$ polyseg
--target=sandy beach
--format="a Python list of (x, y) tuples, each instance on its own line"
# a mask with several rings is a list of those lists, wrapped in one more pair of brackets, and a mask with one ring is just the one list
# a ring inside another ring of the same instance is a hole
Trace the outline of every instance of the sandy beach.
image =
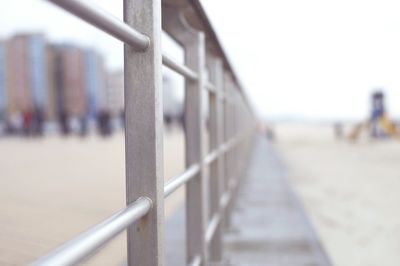
[[(301, 200), (334, 266), (373, 266), (380, 265), (395, 266), (400, 265), (400, 217), (397, 210), (400, 202), (400, 142), (392, 140), (376, 141), (361, 140), (355, 143), (334, 139), (332, 125), (302, 124), (280, 124), (275, 127), (277, 138), (274, 145), (287, 167), (287, 176)], [(0, 140), (0, 229), (0, 265), (24, 265), (104, 219), (125, 206), (124, 141), (122, 133), (105, 139), (90, 135), (86, 140), (76, 137), (62, 138), (54, 135), (41, 139), (31, 139), (9, 138)], [(165, 172), (166, 180), (183, 171), (184, 145), (183, 136), (178, 130), (166, 134), (164, 140)], [(92, 265), (120, 265), (126, 257), (125, 234), (121, 234), (85, 264)], [(166, 200), (166, 219), (182, 200), (183, 190)]]
[[(125, 206), (125, 190), (124, 137), (123, 133), (118, 133), (109, 138), (103, 138), (93, 135), (86, 138), (74, 137), (63, 138), (58, 136), (50, 136), (40, 139), (0, 138), (0, 229), (0, 265), (25, 265), (59, 245), (106, 218)], [(166, 134), (164, 138), (164, 170), (166, 180), (178, 174), (183, 171), (184, 145), (183, 134), (177, 130)], [(86, 263), (92, 265), (119, 265), (125, 260), (126, 254), (125, 234), (121, 234), (95, 256)], [(183, 199), (183, 190), (167, 198), (165, 212), (166, 218)]]
[(394, 140), (372, 141), (364, 140), (354, 143), (344, 140), (335, 140), (333, 134), (333, 127), (329, 125), (319, 125), (284, 124), (276, 126), (277, 140), (275, 145), (285, 163), (288, 167), (288, 177), (302, 201), (309, 216), (321, 239), (322, 243), (335, 266), (375, 266), (379, 265), (392, 266), (400, 265), (400, 216), (399, 212), (400, 198), (400, 142)]

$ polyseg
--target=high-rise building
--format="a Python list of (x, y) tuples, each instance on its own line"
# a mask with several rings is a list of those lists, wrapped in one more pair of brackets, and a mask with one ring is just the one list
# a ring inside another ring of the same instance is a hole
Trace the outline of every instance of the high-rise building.
[(6, 87), (7, 101), (7, 106), (6, 110), (9, 117), (21, 112), (31, 110), (33, 107), (31, 99), (31, 93), (29, 83), (27, 56), (27, 44), (26, 39), (22, 36), (16, 36), (6, 42), (6, 55), (7, 77), (6, 79), (7, 83)]
[(46, 51), (47, 52), (46, 56), (47, 64), (47, 97), (48, 101), (47, 106), (45, 112), (47, 120), (53, 122), (57, 120), (58, 116), (58, 106), (57, 95), (56, 72), (56, 49), (54, 49), (53, 45), (48, 44)]
[(118, 70), (116, 71), (111, 72), (108, 74), (107, 83), (107, 108), (111, 114), (113, 116), (117, 116), (121, 115), (121, 114), (124, 109), (124, 75), (122, 70)]
[(8, 120), (23, 121), (25, 132), (37, 132), (37, 128), (43, 128), (43, 120), (59, 121), (64, 131), (70, 123), (74, 129), (77, 119), (81, 121), (81, 125), (85, 128), (87, 119), (95, 119), (100, 112), (113, 115), (120, 115), (123, 108), (123, 72), (116, 72), (108, 76), (102, 56), (93, 49), (85, 49), (74, 45), (64, 44), (58, 45), (48, 44), (42, 34), (18, 34), (4, 42), (0, 42), (0, 119), (3, 108)]
[(34, 108), (37, 108), (44, 112), (47, 104), (47, 54), (46, 50), (47, 46), (44, 39), (43, 35), (32, 35), (28, 37), (28, 62), (29, 66), (30, 82), (32, 97)]
[(84, 53), (84, 70), (85, 82), (86, 98), (86, 110), (87, 118), (92, 119), (96, 118), (98, 111), (106, 109), (107, 101), (106, 71), (105, 70), (104, 61), (101, 55), (98, 54), (95, 50), (91, 49), (87, 49)]
[(5, 115), (6, 96), (5, 91), (5, 70), (6, 72), (5, 65), (5, 47), (4, 42), (0, 41), (0, 122), (4, 121)]
[(81, 119), (85, 118), (86, 112), (86, 96), (85, 87), (84, 64), (84, 54), (81, 48), (71, 45), (58, 45), (52, 47), (52, 51), (54, 60), (54, 72), (55, 100), (57, 108), (57, 113), (59, 117), (64, 116)]
[(42, 34), (20, 34), (13, 37), (6, 43), (5, 52), (7, 74), (6, 75), (6, 85), (7, 105), (6, 109), (8, 116), (20, 112), (30, 112), (45, 111), (47, 104), (47, 69), (46, 42)]

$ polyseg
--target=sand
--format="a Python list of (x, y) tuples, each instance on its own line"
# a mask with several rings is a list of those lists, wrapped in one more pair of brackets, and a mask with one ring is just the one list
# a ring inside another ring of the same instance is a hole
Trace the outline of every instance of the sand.
[(381, 265), (390, 266), (400, 266), (400, 142), (392, 140), (378, 141), (362, 140), (356, 143), (350, 143), (346, 140), (338, 141), (333, 138), (333, 127), (329, 125), (316, 125), (282, 124), (276, 126), (277, 140), (275, 145), (288, 167), (288, 177), (300, 197), (323, 244), (334, 265), (341, 266), (377, 266)]
[[(83, 139), (76, 137), (62, 138), (58, 136), (50, 136), (40, 139), (4, 138), (0, 140), (0, 265), (23, 265), (28, 263), (75, 236), (79, 233), (101, 221), (125, 206), (125, 190), (124, 137), (121, 132), (109, 138), (103, 138), (93, 135)], [(165, 175), (166, 180), (178, 174), (183, 171), (184, 145), (182, 132), (175, 130), (164, 137)], [(126, 254), (125, 234), (121, 234), (86, 264), (95, 265), (119, 265), (125, 260)], [(166, 219), (182, 200), (183, 194), (182, 190), (167, 199), (165, 213)]]
[[(300, 197), (323, 245), (335, 266), (400, 265), (400, 217), (399, 213), (400, 199), (400, 142), (390, 140), (377, 142), (362, 141), (355, 143), (334, 140), (332, 126), (320, 125), (281, 124), (276, 127), (277, 139), (275, 146), (288, 167), (288, 177)], [(107, 217), (125, 206), (124, 155), (124, 142), (122, 133), (106, 139), (93, 136), (83, 140), (78, 137), (62, 138), (53, 135), (42, 139), (0, 139), (0, 265), (21, 265), (26, 264)], [(184, 143), (181, 132), (174, 131), (165, 136), (165, 167), (166, 179), (183, 171)], [(121, 265), (126, 256), (125, 234), (121, 234), (89, 261), (88, 265)], [(183, 190), (166, 201), (166, 218), (183, 199)]]

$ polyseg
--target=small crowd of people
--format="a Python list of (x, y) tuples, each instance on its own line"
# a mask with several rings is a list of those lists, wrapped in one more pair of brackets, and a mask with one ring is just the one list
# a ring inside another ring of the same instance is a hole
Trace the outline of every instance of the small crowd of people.
[[(125, 125), (125, 115), (123, 110), (118, 116), (113, 116), (109, 111), (99, 111), (94, 118), (83, 117), (83, 118), (72, 117), (66, 113), (61, 112), (55, 121), (50, 122), (45, 119), (44, 111), (36, 110), (32, 112), (18, 112), (6, 118), (0, 116), (0, 135), (12, 136), (35, 137), (39, 137), (50, 131), (58, 131), (62, 136), (77, 135), (84, 137), (94, 130), (100, 135), (105, 137), (111, 135), (117, 128), (124, 129)], [(175, 127), (183, 127), (184, 121), (183, 115), (176, 116), (168, 114), (164, 114), (164, 119), (165, 129), (168, 131)]]
[(8, 135), (14, 135), (35, 136), (39, 136), (44, 134), (44, 128), (45, 118), (43, 113), (41, 109), (37, 109), (33, 111), (26, 111), (15, 113), (8, 118), (4, 118), (4, 133)]
[(107, 111), (100, 111), (94, 118), (84, 117), (79, 118), (73, 117), (64, 112), (61, 112), (55, 121), (47, 121), (45, 118), (44, 112), (40, 110), (35, 110), (33, 111), (29, 111), (17, 112), (7, 117), (0, 118), (0, 124), (2, 128), (0, 134), (11, 136), (38, 137), (42, 136), (48, 131), (49, 125), (53, 125), (54, 128), (64, 136), (75, 134), (82, 136), (86, 136), (90, 131), (94, 123), (94, 127), (101, 136), (107, 136), (111, 135), (116, 127), (116, 124), (123, 128), (124, 126), (124, 115), (123, 110), (118, 117), (114, 117)]

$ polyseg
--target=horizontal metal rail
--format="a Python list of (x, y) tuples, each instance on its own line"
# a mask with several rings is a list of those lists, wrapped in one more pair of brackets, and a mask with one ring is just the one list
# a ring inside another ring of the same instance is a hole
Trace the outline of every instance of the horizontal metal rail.
[(208, 165), (210, 164), (217, 159), (221, 152), (218, 150), (214, 150), (205, 157), (204, 162), (207, 166)]
[(212, 83), (208, 82), (206, 85), (206, 88), (209, 92), (214, 93), (216, 94), (217, 92), (216, 88)]
[[(105, 244), (133, 223), (148, 213), (151, 207), (151, 202), (148, 198), (142, 197), (126, 208), (118, 212), (109, 218), (61, 246), (32, 265), (71, 265), (81, 261), (88, 256), (94, 251)], [(175, 177), (164, 186), (164, 197), (166, 198), (196, 175), (200, 170), (200, 166), (196, 164), (188, 168), (182, 173)], [(215, 160), (220, 154), (228, 151), (238, 143), (240, 137), (237, 137), (222, 146), (221, 150), (211, 152), (204, 159), (204, 164), (209, 164)], [(220, 221), (219, 215), (214, 215), (207, 228), (206, 235), (206, 242), (210, 241)], [(220, 206), (224, 209), (230, 200), (230, 194), (229, 190), (220, 198)], [(201, 261), (194, 260), (192, 265), (197, 265)], [(229, 187), (235, 187), (232, 182)]]
[[(145, 35), (137, 31), (109, 13), (103, 10), (99, 7), (87, 1), (77, 0), (48, 0), (96, 27), (106, 32), (125, 43), (130, 45), (138, 50), (144, 50), (150, 45), (150, 39)], [(164, 65), (182, 75), (186, 78), (193, 80), (197, 80), (198, 76), (194, 71), (184, 65), (177, 63), (167, 55), (163, 53), (162, 60)]]
[(128, 227), (130, 225), (144, 216), (150, 211), (152, 204), (151, 200), (145, 197), (141, 197), (126, 208), (118, 212), (109, 218), (92, 228), (81, 234), (75, 238), (61, 246), (49, 254), (36, 261), (33, 265), (38, 266), (50, 266), (73, 265), (81, 261), (90, 255), (95, 251)]
[(220, 148), (222, 153), (225, 153), (232, 149), (235, 145), (235, 144), (239, 142), (240, 138), (241, 137), (235, 137), (233, 138), (226, 143), (221, 146), (221, 148)]
[[(225, 208), (228, 204), (231, 198), (231, 194), (229, 190), (225, 192), (222, 196), (220, 200), (220, 205), (221, 209), (225, 209)], [(233, 187), (231, 186), (228, 188), (230, 189)]]
[[(187, 236), (190, 244), (186, 247), (189, 265), (206, 265), (209, 261), (220, 261), (219, 255), (208, 256), (208, 250), (221, 249), (221, 234), (219, 226), (229, 227), (229, 217), (239, 184), (239, 170), (244, 163), (240, 156), (246, 145), (244, 141), (250, 134), (240, 134), (242, 125), (249, 127), (252, 111), (239, 85), (233, 78), (232, 69), (226, 70), (218, 56), (208, 55), (207, 47), (201, 35), (201, 31), (190, 27), (177, 18), (174, 24), (180, 33), (174, 34), (178, 39), (181, 33), (190, 38), (190, 49), (184, 49), (188, 64), (179, 63), (161, 51), (160, 39), (161, 25), (160, 11), (161, 1), (124, 0), (126, 23), (87, 0), (46, 0), (55, 4), (101, 30), (113, 36), (141, 53), (137, 54), (129, 49), (125, 49), (125, 58), (128, 62), (124, 78), (134, 73), (144, 79), (142, 83), (135, 77), (125, 84), (125, 95), (129, 96), (125, 102), (125, 109), (128, 117), (142, 118), (139, 115), (147, 114), (143, 120), (153, 126), (154, 132), (158, 134), (156, 128), (163, 123), (151, 112), (142, 112), (141, 108), (126, 108), (140, 105), (134, 104), (148, 98), (147, 111), (160, 110), (158, 94), (160, 87), (153, 84), (161, 84), (161, 63), (149, 64), (150, 68), (142, 71), (142, 62), (152, 62), (162, 54), (162, 64), (194, 83), (189, 81), (186, 86), (190, 96), (185, 101), (185, 112), (191, 119), (185, 120), (187, 128), (184, 135), (190, 139), (186, 145), (186, 158), (196, 158), (188, 161), (186, 170), (165, 184), (164, 189), (164, 199), (186, 184), (191, 192), (186, 195), (188, 219), (187, 226)], [(158, 169), (158, 159), (149, 167), (136, 157), (128, 153), (126, 162), (128, 166), (127, 184), (128, 207), (118, 212), (101, 223), (91, 228), (34, 263), (34, 265), (70, 265), (78, 263), (91, 255), (98, 249), (124, 230), (128, 229), (128, 265), (141, 264), (141, 259), (153, 262), (147, 264), (158, 265), (162, 262), (163, 246), (159, 242), (164, 229), (158, 225), (162, 215), (163, 198), (159, 193), (159, 187), (162, 183), (163, 173), (153, 172), (151, 168)], [(198, 107), (203, 105), (202, 92), (207, 91), (210, 97), (206, 100), (210, 105), (210, 115), (213, 127), (209, 131), (211, 152), (205, 156), (203, 149), (202, 130), (200, 125), (205, 119), (202, 109)], [(144, 149), (133, 149), (138, 151), (147, 150), (155, 159), (160, 150), (154, 150), (154, 139), (150, 142), (140, 146)], [(135, 225), (145, 230), (140, 236), (133, 234), (133, 228), (128, 227), (147, 214), (146, 222)], [(143, 132), (141, 123), (128, 123), (127, 132)], [(132, 144), (143, 143), (138, 136), (129, 135), (127, 145)], [(208, 224), (202, 223), (208, 219), (201, 219), (211, 205), (211, 219)], [(149, 93), (138, 94), (145, 97), (130, 97), (133, 90)], [(189, 181), (198, 175), (201, 186)], [(209, 189), (204, 186), (207, 174), (211, 181)], [(142, 173), (147, 173), (147, 177), (148, 182), (142, 182)], [(210, 193), (205, 197), (197, 195), (204, 195), (207, 188)], [(138, 162), (135, 167), (129, 168), (132, 162)], [(221, 192), (218, 184), (221, 180), (223, 184)], [(138, 196), (148, 196), (151, 198), (141, 197), (131, 204)], [(208, 72), (210, 79), (203, 83)], [(141, 33), (137, 29), (147, 32), (147, 36)], [(179, 17), (170, 14), (169, 19)], [(136, 56), (145, 59), (135, 61)], [(147, 49), (151, 43), (154, 49)], [(203, 167), (211, 171), (201, 171)], [(142, 164), (147, 166), (140, 170)], [(185, 31), (192, 32), (188, 36)], [(152, 210), (152, 200), (155, 206)], [(127, 119), (134, 121), (141, 119)]]
[(47, 0), (59, 6), (80, 18), (85, 21), (102, 30), (106, 32), (125, 43), (130, 45), (137, 50), (145, 50), (149, 46), (150, 42), (149, 37), (137, 31), (131, 27), (126, 24), (122, 21), (114, 16), (91, 2), (87, 1), (79, 0)]
[(201, 264), (201, 257), (199, 256), (195, 256), (191, 263), (190, 262), (189, 266), (200, 266)]
[(206, 243), (210, 243), (218, 226), (220, 222), (220, 215), (218, 214), (214, 214), (213, 218), (212, 218), (207, 227), (205, 239), (206, 239)]
[[(197, 174), (200, 170), (200, 165), (196, 164), (188, 168), (182, 173), (175, 177), (174, 177), (165, 185), (164, 190), (164, 197), (166, 198), (181, 186), (185, 184), (186, 183)], [(240, 138), (238, 137), (239, 138), (234, 138), (230, 141), (224, 145), (222, 145), (220, 150), (215, 150), (210, 153), (205, 157), (204, 162), (207, 166), (208, 165), (218, 158), (221, 154), (227, 152), (232, 148), (239, 142)]]
[(194, 71), (182, 64), (180, 64), (176, 62), (167, 55), (165, 54), (163, 54), (162, 59), (163, 64), (167, 67), (173, 70), (187, 78), (191, 80), (197, 80), (198, 78), (198, 76)]
[(164, 197), (166, 198), (181, 186), (183, 185), (197, 174), (200, 170), (200, 166), (198, 164), (194, 164), (196, 165), (193, 165), (187, 169), (181, 174), (174, 178), (170, 181), (164, 186)]

